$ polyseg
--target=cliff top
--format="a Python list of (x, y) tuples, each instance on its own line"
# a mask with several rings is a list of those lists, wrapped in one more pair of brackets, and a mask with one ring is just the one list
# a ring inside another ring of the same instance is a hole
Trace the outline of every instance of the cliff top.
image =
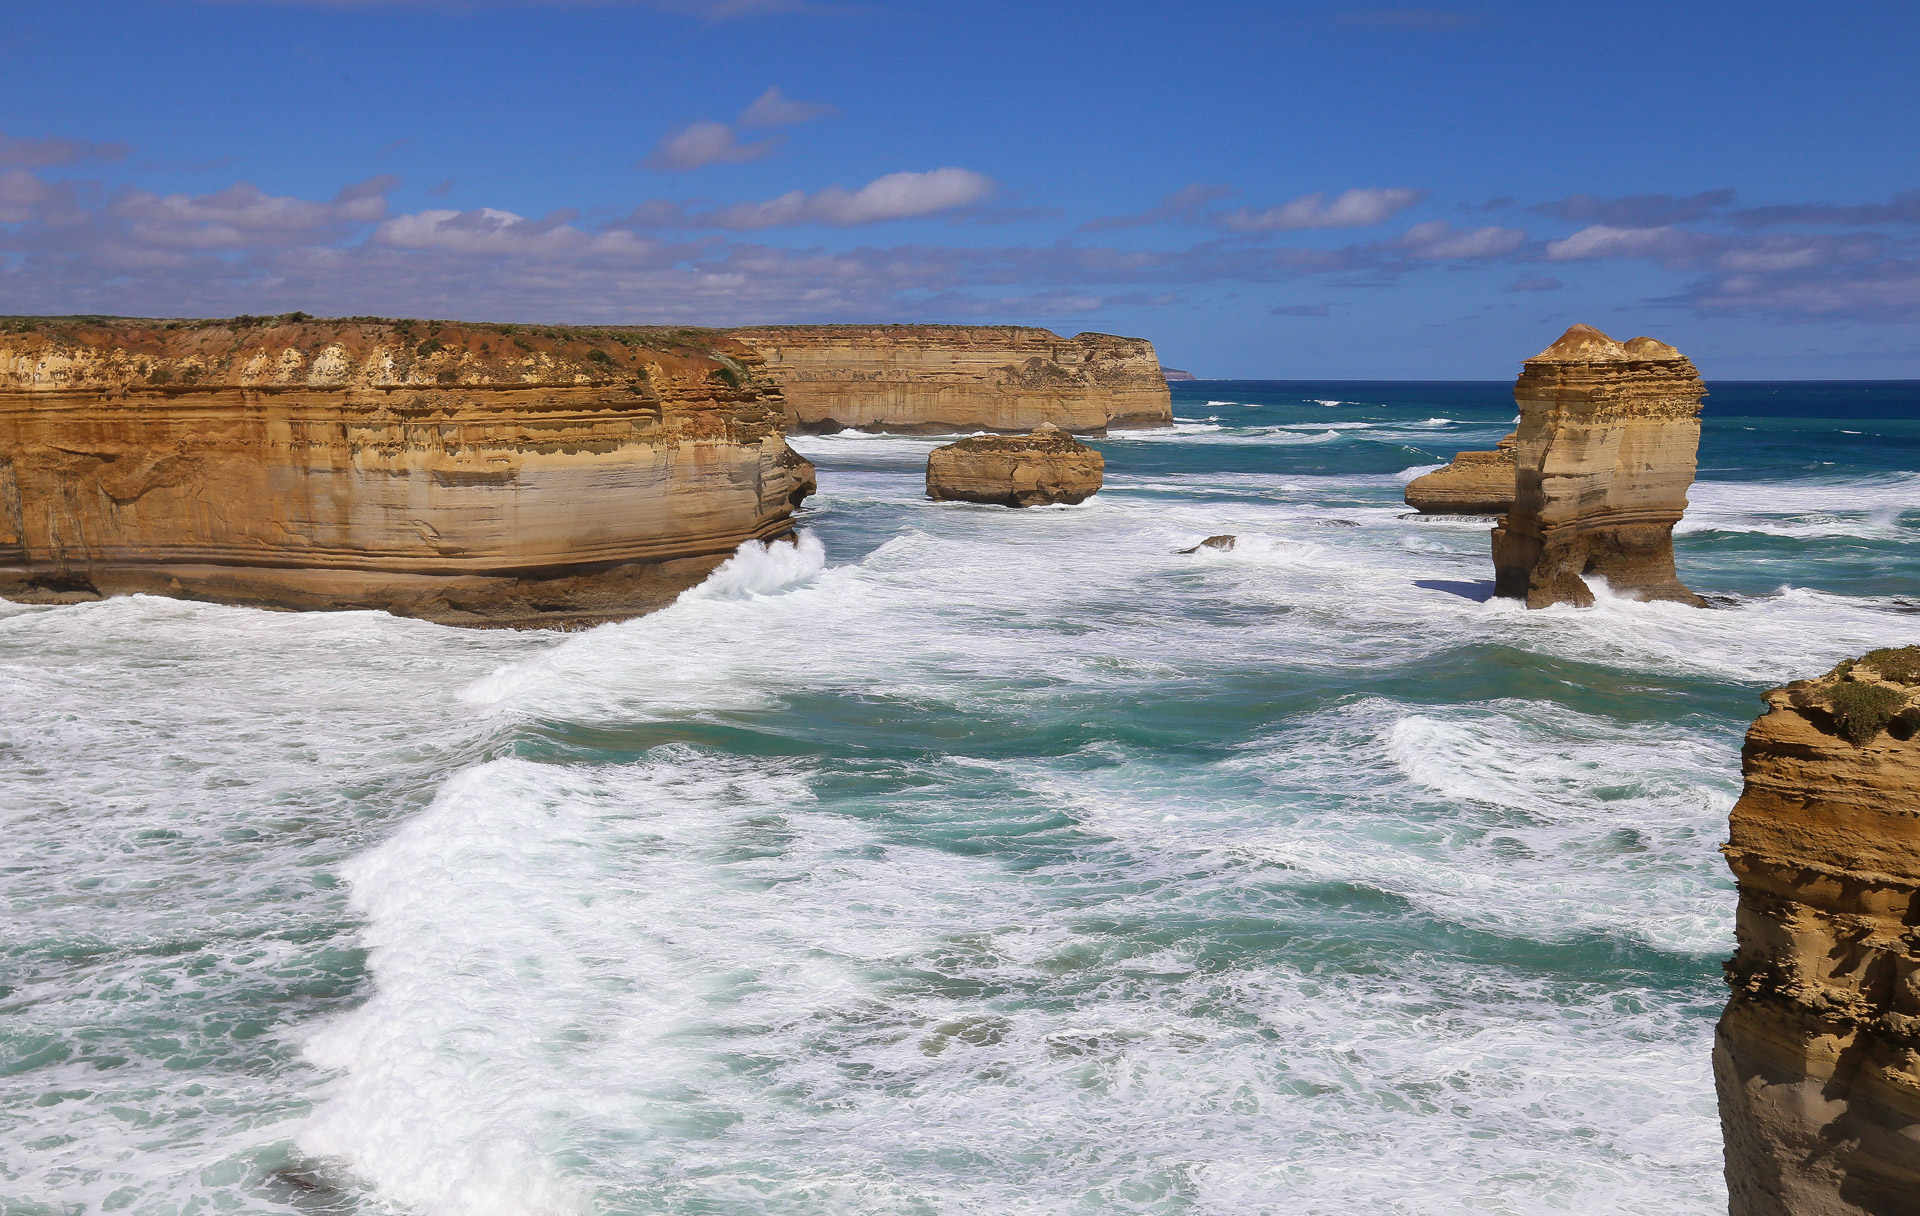
[(1147, 339), (1108, 334), (1095, 331), (1083, 331), (1067, 339), (1046, 328), (1014, 325), (971, 325), (920, 323), (859, 324), (854, 323), (828, 323), (824, 324), (783, 324), (735, 327), (719, 332), (734, 335), (852, 336), (874, 335), (891, 338), (937, 337), (946, 338), (978, 336), (994, 339), (1020, 338), (1053, 341), (1109, 340), (1113, 341), (1147, 343)]
[(1095, 450), (1075, 439), (1068, 432), (1050, 423), (1043, 423), (1026, 435), (977, 435), (960, 440), (945, 447), (969, 453), (1054, 453)]
[(1526, 362), (1567, 363), (1634, 361), (1676, 361), (1685, 358), (1675, 348), (1643, 335), (1621, 344), (1589, 324), (1572, 325), (1557, 341)]
[(1920, 733), (1920, 706), (1913, 703), (1920, 694), (1920, 646), (1876, 649), (1856, 659), (1846, 660), (1822, 677), (1791, 683), (1782, 690), (1793, 707), (1804, 712), (1817, 727), (1860, 746), (1886, 731), (1896, 739), (1907, 740)]
[(452, 385), (637, 384), (658, 375), (685, 380), (713, 379), (735, 389), (750, 380), (761, 359), (750, 347), (716, 330), (660, 327), (552, 326), (357, 317), (324, 320), (299, 313), (199, 320), (107, 317), (0, 317), (0, 388), (27, 390), (150, 388), (165, 391), (225, 387), (295, 387), (328, 388)]

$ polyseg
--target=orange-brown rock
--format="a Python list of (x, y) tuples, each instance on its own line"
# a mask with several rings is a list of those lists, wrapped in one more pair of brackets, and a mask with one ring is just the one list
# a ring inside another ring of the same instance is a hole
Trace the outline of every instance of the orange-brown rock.
[(1766, 693), (1769, 710), (1752, 725), (1743, 751), (1744, 791), (1732, 813), (1726, 856), (1739, 884), (1738, 951), (1727, 966), (1731, 997), (1717, 1029), (1714, 1053), (1732, 1216), (1908, 1216), (1920, 1210), (1920, 736), (1920, 646), (1873, 652), (1826, 675)]
[(1515, 480), (1515, 435), (1510, 434), (1498, 442), (1493, 452), (1460, 451), (1449, 465), (1414, 479), (1405, 487), (1404, 500), (1422, 514), (1477, 515), (1500, 515), (1510, 510), (1513, 503)]
[(1014, 507), (1081, 502), (1101, 489), (1105, 461), (1099, 452), (1051, 424), (1043, 424), (1026, 436), (976, 436), (934, 449), (929, 456), (926, 483), (930, 499), (996, 504)]
[(1091, 333), (1065, 339), (1045, 329), (1011, 326), (821, 325), (764, 327), (729, 331), (764, 354), (768, 373), (781, 384), (791, 430), (825, 433), (845, 429), (898, 433), (1025, 432), (1045, 422), (1081, 434), (1171, 425), (1170, 392), (1150, 341)]
[(778, 390), (756, 373), (757, 354), (740, 343), (656, 332), (372, 321), (315, 321), (294, 317), (224, 322), (0, 322), (0, 596), (42, 603), (141, 592), (280, 608), (378, 608), (449, 623), (484, 625), (576, 624), (629, 616), (661, 606), (707, 574), (743, 541), (787, 535), (792, 511), (813, 486), (811, 466), (785, 446)]
[(1492, 534), (1497, 596), (1521, 599), (1532, 609), (1560, 602), (1587, 606), (1594, 598), (1583, 576), (1602, 576), (1613, 590), (1638, 599), (1704, 603), (1676, 577), (1671, 531), (1682, 515), (1696, 468), (1700, 406), (1706, 391), (1692, 363), (1672, 347), (1642, 336), (1620, 344), (1594, 328), (1577, 324), (1545, 351), (1527, 361), (1513, 391), (1522, 416), (1516, 435), (1514, 502)]

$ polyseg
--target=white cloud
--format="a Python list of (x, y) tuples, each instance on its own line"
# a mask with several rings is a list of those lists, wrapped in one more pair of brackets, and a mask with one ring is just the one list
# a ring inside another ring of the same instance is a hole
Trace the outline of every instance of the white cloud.
[(1582, 229), (1567, 238), (1547, 243), (1545, 255), (1547, 261), (1569, 261), (1606, 258), (1683, 257), (1696, 250), (1695, 234), (1684, 232), (1671, 226), (1630, 228), (1596, 225)]
[(981, 201), (997, 188), (993, 180), (985, 175), (961, 168), (945, 167), (925, 172), (898, 172), (881, 177), (854, 191), (836, 185), (812, 194), (794, 191), (766, 202), (737, 204), (695, 219), (717, 227), (735, 230), (755, 230), (809, 223), (849, 226), (923, 216)]
[(1528, 234), (1523, 230), (1500, 227), (1486, 227), (1470, 230), (1454, 230), (1445, 220), (1433, 220), (1414, 225), (1397, 242), (1410, 258), (1421, 260), (1470, 259), (1501, 257), (1512, 253), (1525, 243)]
[(786, 97), (778, 85), (770, 88), (744, 110), (737, 121), (740, 127), (767, 127), (795, 125), (833, 114), (835, 109), (829, 105), (800, 101)]
[(1384, 189), (1350, 189), (1328, 203), (1324, 193), (1313, 193), (1279, 206), (1257, 211), (1242, 207), (1221, 217), (1223, 223), (1233, 230), (1245, 232), (1372, 227), (1384, 223), (1425, 197), (1426, 191), (1404, 188)]
[(691, 170), (718, 163), (740, 163), (759, 159), (771, 153), (781, 141), (776, 137), (742, 144), (729, 124), (699, 120), (667, 136), (642, 163), (648, 168), (673, 171)]
[(591, 233), (557, 220), (533, 220), (505, 210), (485, 208), (470, 211), (430, 210), (395, 217), (378, 226), (373, 235), (374, 242), (400, 249), (443, 250), (459, 254), (569, 259), (586, 258), (641, 258), (657, 248), (653, 243), (622, 229)]
[(377, 222), (387, 214), (386, 192), (398, 185), (398, 179), (385, 175), (344, 189), (330, 203), (268, 194), (243, 181), (216, 193), (204, 195), (172, 194), (163, 196), (135, 189), (116, 196), (108, 208), (109, 214), (129, 222), (131, 235), (148, 244), (183, 248), (234, 249), (277, 243), (306, 242), (349, 225)]

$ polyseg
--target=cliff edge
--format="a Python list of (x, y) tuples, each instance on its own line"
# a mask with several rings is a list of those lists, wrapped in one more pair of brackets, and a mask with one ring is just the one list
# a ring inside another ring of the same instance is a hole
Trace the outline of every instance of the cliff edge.
[(1737, 952), (1726, 968), (1731, 995), (1715, 1036), (1714, 1067), (1724, 1130), (1731, 1216), (1912, 1216), (1920, 1204), (1920, 736), (1920, 646), (1872, 652), (1825, 675), (1766, 693), (1769, 710), (1754, 722), (1743, 749), (1744, 792), (1732, 812), (1726, 856), (1739, 885)]
[(1513, 390), (1521, 415), (1515, 438), (1514, 503), (1492, 534), (1496, 595), (1524, 600), (1530, 609), (1561, 603), (1588, 606), (1594, 599), (1582, 576), (1599, 575), (1616, 591), (1638, 599), (1703, 604), (1676, 576), (1671, 531), (1683, 514), (1696, 467), (1704, 386), (1691, 362), (1672, 347), (1642, 336), (1621, 344), (1588, 325), (1575, 325), (1551, 346), (1526, 362)]
[(896, 433), (1027, 432), (1046, 422), (1076, 434), (1164, 426), (1172, 422), (1170, 392), (1150, 341), (1088, 332), (1066, 339), (1044, 329), (1013, 326), (820, 325), (759, 327), (726, 331), (764, 355), (767, 373), (781, 385), (790, 428), (802, 432), (829, 432), (847, 429)]
[(629, 616), (661, 606), (704, 577), (743, 541), (788, 535), (794, 508), (813, 488), (812, 467), (784, 444), (782, 402), (749, 346), (691, 331), (568, 328), (375, 320), (319, 321), (298, 315), (213, 322), (49, 318), (0, 320), (0, 597), (50, 603), (139, 592), (280, 608), (377, 608), (452, 624), (573, 625)]

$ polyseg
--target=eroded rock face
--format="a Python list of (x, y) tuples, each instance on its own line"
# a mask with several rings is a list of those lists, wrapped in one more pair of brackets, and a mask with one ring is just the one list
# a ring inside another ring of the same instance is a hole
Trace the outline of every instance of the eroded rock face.
[(281, 608), (377, 608), (454, 624), (573, 625), (634, 615), (663, 605), (704, 577), (743, 541), (788, 535), (792, 511), (814, 486), (811, 466), (785, 446), (778, 390), (756, 375), (757, 354), (737, 342), (690, 343), (640, 331), (413, 323), (296, 321), (289, 323), (117, 322), (109, 325), (17, 324), (0, 334), (0, 596), (41, 603), (140, 592)]
[(1521, 599), (1534, 609), (1556, 603), (1590, 605), (1593, 596), (1582, 575), (1602, 575), (1614, 590), (1637, 598), (1704, 605), (1676, 576), (1671, 538), (1695, 473), (1704, 386), (1691, 362), (1671, 347), (1644, 336), (1619, 344), (1591, 327), (1577, 324), (1552, 346), (1526, 362), (1514, 390), (1522, 417), (1516, 434), (1514, 502), (1492, 535), (1497, 596)]
[(1767, 693), (1768, 711), (1750, 728), (1743, 754), (1745, 789), (1732, 813), (1727, 857), (1740, 889), (1737, 954), (1726, 967), (1732, 995), (1716, 1032), (1714, 1065), (1725, 1139), (1732, 1216), (1909, 1216), (1920, 1209), (1920, 737), (1920, 646), (1871, 653), (1818, 678)]
[(1045, 422), (1079, 434), (1171, 424), (1170, 394), (1154, 349), (1147, 340), (1088, 333), (1065, 339), (1044, 329), (1009, 326), (874, 326), (828, 325), (767, 327), (729, 331), (764, 354), (768, 373), (781, 384), (791, 430), (824, 433), (845, 429), (925, 434), (976, 431), (1025, 432)]
[(1404, 500), (1422, 514), (1477, 515), (1500, 515), (1512, 510), (1515, 481), (1515, 435), (1511, 434), (1500, 440), (1494, 452), (1461, 451), (1448, 466), (1426, 474), (1409, 482), (1404, 492)]
[(1103, 483), (1104, 461), (1101, 453), (1050, 424), (1043, 424), (1026, 436), (976, 436), (934, 449), (928, 458), (927, 495), (936, 500), (961, 501), (1020, 507), (1060, 503), (1080, 503), (1098, 491)]

